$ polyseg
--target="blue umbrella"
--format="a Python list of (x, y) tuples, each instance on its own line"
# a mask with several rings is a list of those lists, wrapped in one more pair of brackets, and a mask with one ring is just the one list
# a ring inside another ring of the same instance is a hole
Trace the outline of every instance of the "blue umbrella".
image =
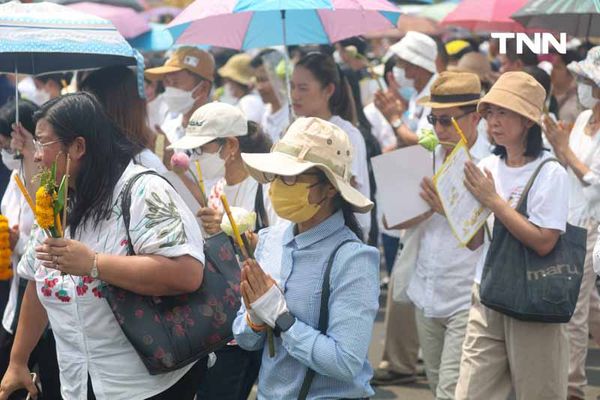
[(151, 29), (150, 31), (142, 34), (129, 40), (130, 45), (136, 49), (143, 52), (150, 52), (163, 51), (169, 49), (173, 43), (173, 38), (167, 29), (165, 24), (150, 23)]

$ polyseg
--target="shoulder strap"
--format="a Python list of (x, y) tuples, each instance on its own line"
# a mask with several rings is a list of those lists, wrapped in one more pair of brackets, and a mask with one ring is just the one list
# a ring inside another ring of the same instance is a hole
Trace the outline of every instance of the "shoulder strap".
[(524, 203), (527, 199), (529, 192), (541, 170), (544, 165), (550, 162), (556, 162), (561, 163), (557, 158), (552, 157), (545, 160), (540, 163), (536, 169), (527, 183), (522, 193), (518, 203), (515, 209), (519, 209)]
[[(342, 246), (350, 242), (360, 243), (359, 241), (352, 239), (347, 239), (339, 244), (334, 250), (331, 255), (324, 273), (322, 288), (321, 300), (319, 318), (318, 329), (322, 334), (326, 334), (328, 326), (329, 310), (328, 306), (330, 295), (330, 277), (333, 264), (336, 255)], [(313, 369), (308, 368), (299, 393), (298, 400), (306, 400), (311, 385), (316, 373)]]
[(268, 216), (266, 213), (264, 202), (263, 193), (263, 187), (261, 183), (258, 183), (256, 194), (254, 208), (255, 213), (256, 211), (257, 217), (255, 227), (255, 232), (257, 232), (261, 229), (265, 227), (269, 226)]
[(121, 207), (122, 215), (126, 231), (127, 237), (128, 255), (135, 255), (135, 250), (134, 252), (132, 241), (130, 236), (129, 227), (131, 215), (130, 216), (131, 200), (131, 193), (133, 186), (142, 176), (147, 175), (154, 175), (159, 177), (165, 181), (170, 184), (166, 179), (156, 172), (152, 170), (148, 170), (140, 173), (134, 176), (127, 181), (121, 193)]

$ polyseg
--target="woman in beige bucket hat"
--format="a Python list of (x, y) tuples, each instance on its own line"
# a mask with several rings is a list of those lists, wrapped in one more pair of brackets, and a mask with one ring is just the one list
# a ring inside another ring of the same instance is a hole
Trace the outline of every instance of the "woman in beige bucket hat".
[[(560, 235), (566, 228), (568, 205), (567, 173), (558, 162), (550, 162), (544, 165), (528, 194), (527, 217), (514, 210), (528, 181), (538, 166), (552, 156), (542, 148), (540, 121), (546, 91), (533, 77), (523, 72), (509, 72), (502, 75), (478, 105), (478, 110), (488, 123), (488, 131), (496, 145), (493, 155), (483, 159), (477, 166), (469, 161), (465, 168), (465, 186), (483, 205), (492, 211), (491, 219), (495, 218), (522, 244), (542, 256), (552, 251)], [(480, 301), (479, 286), (491, 243), (481, 229), (469, 245), (472, 250), (484, 245), (482, 255), (477, 266), (472, 306), (470, 312), (460, 368), (460, 375), (456, 390), (456, 399), (466, 400), (491, 399), (506, 399), (513, 387), (518, 400), (545, 399), (567, 399), (568, 341), (564, 324), (521, 321), (486, 307)], [(500, 251), (489, 257), (504, 257)]]
[[(373, 324), (378, 308), (379, 284), (379, 251), (361, 242), (357, 235), (359, 231), (353, 212), (365, 213), (371, 210), (373, 203), (350, 185), (353, 147), (345, 132), (331, 123), (317, 118), (300, 118), (291, 125), (286, 134), (267, 154), (241, 154), (251, 175), (260, 182), (271, 182), (269, 193), (273, 207), (279, 216), (292, 222), (269, 227), (260, 232), (254, 261), (246, 262), (242, 270), (241, 290), (244, 302), (233, 325), (234, 336), (240, 346), (248, 350), (264, 349), (258, 389), (258, 399), (335, 398), (366, 398), (375, 394), (369, 384), (372, 374), (367, 355)], [(268, 357), (265, 328), (268, 324), (275, 330), (275, 358)], [(305, 379), (308, 370), (315, 371), (314, 379)], [(328, 287), (330, 298), (322, 298)]]

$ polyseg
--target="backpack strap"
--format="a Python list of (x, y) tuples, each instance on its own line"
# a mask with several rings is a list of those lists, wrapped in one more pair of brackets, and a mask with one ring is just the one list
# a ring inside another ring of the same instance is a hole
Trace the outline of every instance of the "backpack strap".
[(121, 210), (127, 236), (127, 241), (128, 251), (127, 255), (135, 255), (135, 253), (130, 235), (129, 229), (131, 214), (130, 216), (131, 200), (131, 193), (133, 186), (142, 176), (147, 175), (154, 175), (159, 177), (164, 180), (171, 185), (169, 181), (156, 172), (152, 170), (146, 170), (130, 178), (126, 183), (124, 187), (121, 192)]
[(518, 210), (524, 205), (526, 205), (527, 198), (530, 190), (534, 183), (541, 170), (544, 165), (550, 162), (558, 162), (560, 165), (560, 161), (556, 158), (552, 157), (545, 160), (541, 162), (533, 173), (531, 177), (524, 188), (518, 203), (515, 209)]
[[(330, 277), (333, 264), (335, 257), (342, 246), (350, 242), (362, 243), (353, 239), (348, 239), (343, 241), (335, 248), (330, 257), (326, 268), (324, 274), (319, 316), (318, 329), (322, 334), (326, 334), (328, 326), (329, 312), (328, 306), (330, 295)], [(298, 400), (306, 400), (311, 385), (316, 373), (313, 369), (308, 368), (298, 396)]]
[(257, 216), (255, 227), (255, 233), (262, 229), (269, 226), (269, 222), (264, 203), (263, 190), (263, 184), (258, 183), (255, 200), (254, 206), (254, 210)]

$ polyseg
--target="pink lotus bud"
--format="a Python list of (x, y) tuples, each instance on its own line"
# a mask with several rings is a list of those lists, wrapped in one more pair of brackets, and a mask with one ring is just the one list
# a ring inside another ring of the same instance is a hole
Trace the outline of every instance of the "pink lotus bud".
[(172, 169), (176, 174), (182, 174), (188, 171), (190, 163), (190, 160), (187, 154), (183, 153), (174, 153), (170, 160)]

